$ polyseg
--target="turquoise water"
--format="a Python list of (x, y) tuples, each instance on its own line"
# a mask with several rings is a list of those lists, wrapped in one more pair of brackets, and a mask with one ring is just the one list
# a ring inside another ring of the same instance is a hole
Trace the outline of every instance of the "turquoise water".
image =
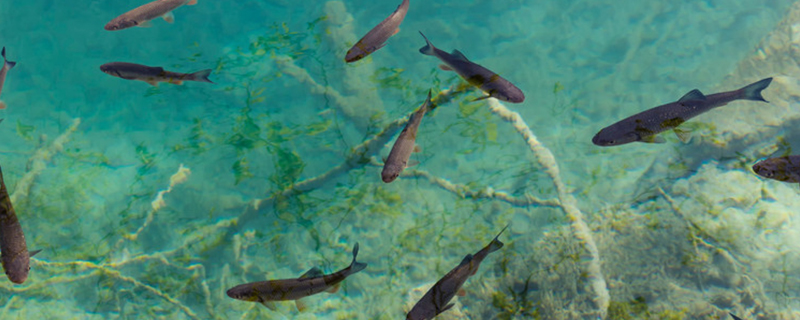
[[(97, 1), (78, 3), (34, 0), (0, 2), (0, 44), (17, 66), (9, 72), (2, 93), (0, 163), (22, 224), (29, 248), (44, 250), (32, 258), (30, 278), (22, 285), (0, 280), (0, 319), (401, 319), (424, 291), (463, 259), (488, 244), (506, 224), (511, 227), (499, 237), (507, 246), (489, 256), (465, 286), (466, 295), (437, 319), (673, 319), (727, 319), (730, 311), (746, 319), (800, 319), (800, 265), (797, 228), (798, 186), (760, 179), (747, 168), (780, 141), (774, 136), (758, 141), (729, 138), (732, 130), (743, 134), (780, 126), (790, 113), (765, 114), (779, 120), (758, 126), (759, 102), (738, 102), (701, 116), (692, 143), (683, 144), (666, 132), (667, 144), (636, 144), (607, 148), (594, 146), (590, 139), (598, 130), (629, 115), (676, 99), (695, 87), (706, 93), (731, 90), (772, 75), (777, 83), (763, 92), (772, 105), (794, 105), (778, 91), (791, 85), (792, 74), (742, 69), (740, 62), (774, 52), (758, 46), (777, 26), (791, 6), (791, 1), (456, 1), (432, 3), (413, 2), (401, 29), (385, 47), (361, 61), (347, 65), (342, 61), (347, 48), (394, 9), (400, 1), (206, 1), (176, 9), (174, 24), (155, 19), (153, 27), (106, 32), (105, 23), (144, 1)], [(351, 151), (418, 107), (429, 89), (439, 92), (460, 83), (452, 73), (437, 69), (438, 61), (416, 51), (425, 44), (418, 29), (443, 51), (455, 49), (515, 83), (527, 94), (525, 103), (505, 105), (519, 114), (541, 143), (532, 149), (510, 123), (498, 116), (487, 102), (469, 102), (481, 93), (458, 94), (424, 118), (416, 140), (422, 151), (411, 157), (421, 163), (390, 185), (380, 181), (380, 159), (389, 153), (393, 139), (367, 150), (366, 160), (345, 162)], [(354, 243), (360, 243), (359, 260), (370, 266), (347, 279), (339, 293), (312, 296), (302, 314), (288, 301), (275, 310), (226, 297), (226, 289), (245, 282), (297, 277), (316, 265), (331, 273), (348, 265)], [(111, 61), (133, 62), (185, 73), (212, 68), (211, 83), (155, 86), (105, 75), (98, 66)], [(182, 164), (192, 173), (163, 196), (164, 206), (154, 210), (153, 202)], [(543, 168), (543, 150), (553, 153), (559, 173)], [(27, 173), (35, 175), (31, 186), (18, 185)], [(543, 203), (513, 203), (531, 197)], [(51, 150), (52, 156), (42, 157), (35, 150)], [(560, 195), (553, 176), (565, 184)], [(791, 144), (791, 131), (780, 131)], [(52, 146), (62, 134), (67, 142)]]

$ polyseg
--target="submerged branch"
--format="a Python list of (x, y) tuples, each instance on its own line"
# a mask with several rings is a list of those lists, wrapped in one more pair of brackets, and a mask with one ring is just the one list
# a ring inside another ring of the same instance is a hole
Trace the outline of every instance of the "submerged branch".
[(588, 252), (587, 262), (588, 266), (586, 271), (588, 275), (588, 280), (595, 296), (594, 301), (600, 317), (604, 319), (607, 315), (607, 311), (610, 303), (610, 297), (605, 279), (602, 273), (599, 251), (593, 238), (591, 228), (584, 222), (583, 215), (577, 206), (577, 202), (573, 195), (569, 192), (560, 177), (558, 165), (551, 151), (544, 146), (536, 137), (519, 114), (508, 109), (496, 99), (487, 99), (491, 111), (512, 125), (527, 143), (540, 165), (550, 177), (557, 191), (560, 206), (570, 220), (574, 235)]
[(38, 176), (46, 167), (46, 162), (50, 160), (53, 156), (62, 151), (71, 134), (76, 131), (81, 122), (80, 118), (76, 118), (70, 127), (58, 137), (49, 146), (36, 150), (33, 156), (29, 159), (30, 169), (17, 183), (15, 187), (14, 192), (10, 195), (11, 203), (17, 203), (18, 199), (27, 197), (29, 192), (33, 185), (34, 181)]

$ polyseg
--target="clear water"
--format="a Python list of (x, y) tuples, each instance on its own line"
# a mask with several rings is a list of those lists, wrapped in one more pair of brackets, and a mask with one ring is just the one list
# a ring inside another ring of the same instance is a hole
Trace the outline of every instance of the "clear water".
[[(792, 4), (787, 1), (414, 1), (399, 33), (382, 49), (363, 61), (346, 65), (342, 60), (348, 47), (393, 10), (400, 1), (206, 1), (176, 9), (174, 25), (157, 19), (152, 27), (105, 32), (104, 23), (146, 1), (0, 1), (0, 43), (17, 66), (9, 72), (1, 98), (9, 106), (0, 112), (0, 156), (6, 183), (13, 191), (25, 174), (45, 165), (14, 202), (30, 248), (44, 250), (33, 258), (30, 277), (22, 286), (0, 280), (0, 319), (400, 319), (422, 293), (469, 254), (481, 249), (507, 224), (511, 227), (499, 237), (507, 246), (489, 256), (464, 288), (468, 293), (439, 319), (727, 319), (730, 311), (746, 319), (800, 319), (800, 268), (796, 186), (763, 180), (748, 170), (763, 148), (780, 144), (776, 137), (750, 143), (709, 143), (729, 131), (765, 129), (743, 111), (767, 108), (755, 102), (737, 102), (696, 119), (701, 124), (692, 143), (683, 144), (666, 132), (668, 143), (599, 148), (590, 139), (601, 128), (638, 111), (669, 102), (696, 88), (708, 93), (734, 89), (774, 73), (740, 75), (736, 66), (756, 55), (759, 42), (772, 32)], [(560, 201), (551, 176), (513, 126), (490, 111), (477, 92), (457, 96), (424, 119), (417, 138), (421, 151), (412, 157), (421, 163), (392, 184), (381, 183), (378, 163), (391, 147), (391, 141), (368, 152), (372, 164), (352, 162), (331, 174), (357, 146), (418, 107), (429, 88), (439, 91), (459, 83), (452, 73), (437, 69), (438, 60), (417, 53), (424, 43), (418, 29), (442, 50), (460, 49), (468, 58), (503, 75), (526, 93), (525, 103), (506, 106), (518, 113), (554, 157), (565, 188)], [(348, 265), (354, 243), (360, 243), (359, 259), (370, 267), (346, 280), (339, 293), (312, 296), (302, 314), (290, 302), (278, 304), (278, 311), (226, 297), (225, 290), (240, 283), (294, 277), (317, 265), (331, 273)], [(107, 76), (98, 67), (111, 61), (133, 62), (185, 73), (212, 67), (214, 84), (196, 83), (151, 85)], [(550, 204), (513, 205), (497, 196), (478, 199), (464, 195), (489, 188), (519, 200), (531, 195)], [(156, 211), (151, 204), (182, 163), (192, 173), (163, 196), (165, 205)], [(35, 156), (67, 131), (69, 139), (48, 158)], [(576, 235), (576, 215), (566, 207), (578, 210), (589, 231)], [(773, 85), (764, 95), (779, 106), (778, 88)], [(77, 117), (81, 120), (74, 133), (68, 129)], [(597, 246), (595, 256), (587, 250), (591, 241)]]

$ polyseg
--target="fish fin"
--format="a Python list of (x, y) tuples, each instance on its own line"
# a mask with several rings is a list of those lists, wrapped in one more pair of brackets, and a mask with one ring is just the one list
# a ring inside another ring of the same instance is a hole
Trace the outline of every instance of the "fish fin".
[(438, 66), (441, 70), (448, 71), (454, 71), (454, 69), (449, 66), (445, 64), (439, 64), (439, 66)]
[(649, 143), (655, 143), (659, 144), (667, 142), (666, 141), (663, 137), (655, 135), (651, 135), (649, 136), (643, 137), (640, 141), (640, 142)]
[(361, 263), (356, 260), (358, 253), (359, 249), (359, 245), (357, 242), (354, 246), (353, 251), (353, 258), (351, 264), (348, 268), (350, 269), (347, 275), (352, 274), (358, 272), (366, 268), (368, 264), (364, 263)]
[(490, 253), (498, 250), (504, 246), (504, 243), (499, 240), (499, 236), (507, 229), (509, 225), (506, 225), (497, 235), (488, 246), (488, 252)]
[(459, 60), (470, 62), (469, 61), (469, 59), (462, 53), (458, 50), (454, 49), (450, 54)]
[(157, 87), (158, 87), (158, 81), (154, 80), (143, 80), (152, 86)]
[(704, 94), (700, 91), (698, 89), (694, 89), (686, 94), (677, 101), (680, 102), (684, 102), (694, 100), (706, 100), (706, 98)]
[(167, 22), (170, 23), (174, 23), (174, 14), (170, 11), (163, 15), (162, 14), (162, 18)]
[(412, 152), (417, 153), (421, 152), (421, 147), (419, 145), (415, 145), (412, 151)]
[(10, 61), (7, 60), (5, 51), (5, 47), (3, 47), (2, 50), (1, 54), (3, 59), (4, 59), (6, 65), (8, 65), (8, 69), (10, 70), (12, 68), (16, 65), (16, 62)]
[(674, 128), (673, 130), (679, 139), (684, 143), (688, 143), (691, 139), (691, 135), (690, 131), (677, 128)]
[(299, 312), (305, 312), (307, 309), (308, 311), (308, 304), (306, 299), (296, 299), (295, 302), (296, 307)]
[(42, 251), (42, 249), (37, 249), (39, 250), (29, 251), (29, 257), (32, 257), (38, 253)]
[(418, 160), (414, 160), (412, 159), (408, 161), (406, 165), (406, 168), (412, 167), (418, 165), (420, 162)]
[(299, 277), (299, 279), (313, 278), (318, 277), (324, 275), (324, 274), (318, 267), (314, 267), (309, 270)]
[(462, 265), (467, 264), (471, 262), (473, 258), (473, 255), (471, 254), (467, 254), (462, 260), (459, 265)]
[(399, 34), (400, 29), (399, 27), (395, 29), (392, 35), (392, 36), (397, 34), (398, 32)]
[(4, 119), (0, 118), (0, 123), (2, 123)]
[(332, 286), (324, 291), (332, 294), (338, 292), (338, 291), (340, 287), (340, 283), (335, 284), (337, 285)]
[(459, 288), (459, 289), (456, 294), (461, 297), (466, 296), (466, 292), (463, 288)]
[(451, 304), (446, 305), (444, 308), (439, 311), (438, 312), (438, 313), (442, 313), (450, 309), (454, 306), (454, 303), (449, 303)]
[(136, 26), (144, 28), (149, 28), (153, 26), (152, 22), (150, 21), (145, 21), (141, 23)]
[(205, 69), (190, 74), (190, 79), (196, 81), (201, 82), (214, 83), (208, 79), (208, 78), (212, 71), (212, 69)]
[(729, 313), (733, 318), (735, 320), (742, 320), (742, 319), (731, 313)]
[(197, 4), (197, 0), (191, 0), (185, 5), (195, 5)]
[(423, 47), (419, 49), (420, 53), (427, 55), (435, 56), (435, 48), (434, 46), (420, 30), (420, 33), (426, 41), (426, 45)]
[(1, 101), (0, 102), (0, 110), (6, 109), (7, 105), (5, 102)]
[(260, 301), (260, 303), (269, 309), (273, 311), (275, 311), (278, 309), (273, 301)]
[(767, 102), (761, 94), (761, 91), (768, 87), (772, 80), (771, 76), (770, 78), (763, 79), (759, 81), (749, 85), (741, 89), (742, 93), (742, 99)]
[(472, 100), (472, 102), (483, 100), (493, 97), (489, 95), (480, 97), (477, 98)]

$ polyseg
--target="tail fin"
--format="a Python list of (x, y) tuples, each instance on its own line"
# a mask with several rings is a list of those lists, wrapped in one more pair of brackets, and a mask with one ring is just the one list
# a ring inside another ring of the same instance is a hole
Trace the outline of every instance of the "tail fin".
[(428, 40), (426, 36), (420, 31), (421, 36), (422, 35), (426, 42), (426, 46), (423, 47), (419, 49), (420, 53), (427, 55), (435, 55), (435, 48), (432, 43)]
[(504, 242), (499, 241), (499, 236), (508, 228), (507, 224), (498, 234), (487, 247), (488, 247), (488, 252), (490, 253), (498, 250), (504, 246)]
[(742, 99), (767, 102), (761, 94), (761, 91), (769, 86), (773, 78), (771, 77), (759, 81), (749, 85), (741, 89), (742, 93)]
[(210, 69), (206, 69), (204, 70), (198, 71), (191, 74), (193, 80), (195, 81), (212, 83), (214, 83), (207, 78), (211, 74), (212, 70)]
[(353, 249), (353, 259), (350, 266), (349, 267), (350, 270), (349, 274), (353, 274), (358, 272), (366, 268), (368, 264), (357, 262), (356, 260), (358, 253), (359, 249), (359, 245), (360, 244), (356, 243)]
[(0, 56), (1, 54), (3, 58), (5, 63), (6, 64), (8, 65), (8, 69), (9, 69), (13, 68), (16, 64), (16, 62), (10, 61), (9, 62), (6, 58), (5, 47), (3, 47), (2, 50), (2, 52), (0, 52)]

